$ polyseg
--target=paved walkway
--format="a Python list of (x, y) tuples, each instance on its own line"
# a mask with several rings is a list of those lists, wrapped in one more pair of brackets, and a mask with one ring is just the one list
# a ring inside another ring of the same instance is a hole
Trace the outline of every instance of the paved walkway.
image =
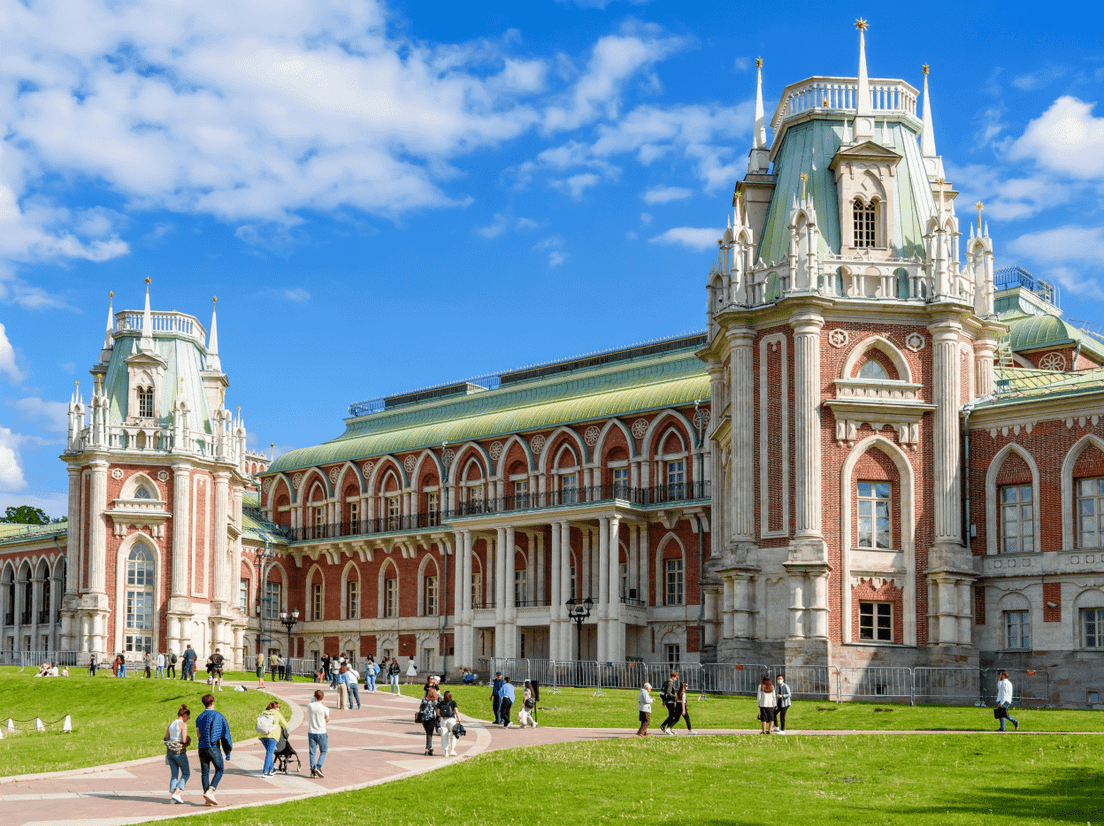
[[(591, 729), (546, 727), (506, 730), (463, 716), (468, 735), (458, 741), (458, 758), (441, 757), (439, 738), (435, 738), (435, 757), (424, 756), (425, 738), (423, 728), (412, 720), (419, 702), (413, 697), (361, 691), (362, 710), (331, 710), (325, 779), (310, 779), (304, 710), (317, 686), (307, 683), (270, 683), (268, 691), (292, 705), (292, 743), (302, 760), (302, 771), (283, 773), (267, 779), (260, 775), (265, 751), (256, 738), (236, 745), (217, 794), (222, 808), (264, 805), (370, 786), (422, 773), (486, 751), (527, 745), (620, 739), (631, 736), (631, 729)], [(0, 778), (0, 821), (6, 826), (107, 826), (191, 815), (204, 809), (198, 760), (190, 750), (192, 775), (184, 795), (184, 805), (172, 804), (168, 797), (169, 771), (162, 756), (73, 771)], [(975, 734), (979, 732), (849, 731), (801, 731), (805, 735), (896, 734)], [(755, 734), (758, 729), (709, 730), (708, 735)], [(335, 699), (335, 693), (327, 691), (327, 701)]]

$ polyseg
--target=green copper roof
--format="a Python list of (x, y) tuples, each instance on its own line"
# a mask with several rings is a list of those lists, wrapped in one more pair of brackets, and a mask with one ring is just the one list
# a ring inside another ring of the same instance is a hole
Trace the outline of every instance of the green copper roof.
[(997, 393), (976, 405), (975, 409), (989, 409), (1022, 402), (1029, 399), (1048, 399), (1100, 393), (1104, 390), (1104, 368), (1073, 372), (1052, 371), (1020, 368), (1003, 368), (996, 366), (995, 371)]
[(242, 526), (243, 535), (251, 539), (263, 542), (267, 533), (270, 539), (280, 539), (279, 532), (280, 528), (264, 519), (260, 507), (260, 497), (258, 492), (254, 490), (247, 490), (243, 492), (242, 511)]
[(390, 453), (440, 446), (444, 442), (457, 444), (470, 440), (552, 428), (560, 425), (667, 408), (709, 398), (710, 383), (704, 367), (691, 348), (593, 368), (575, 370), (548, 377), (507, 385), (495, 390), (405, 407), (348, 420), (345, 434), (321, 445), (292, 451), (276, 459), (267, 472), (279, 472)]
[(6, 523), (0, 523), (0, 543), (13, 542), (51, 536), (64, 536), (67, 532), (67, 523), (63, 522), (44, 525), (37, 525)]
[(1010, 346), (1014, 351), (1039, 349), (1043, 347), (1081, 344), (1082, 348), (1104, 359), (1104, 344), (1056, 315), (1048, 314), (1038, 315), (1016, 312), (1001, 316), (1001, 321), (1009, 325)]
[[(799, 199), (802, 191), (801, 173), (807, 173), (806, 192), (811, 190), (819, 226), (821, 255), (838, 254), (841, 247), (838, 198), (835, 177), (829, 166), (840, 147), (844, 136), (843, 119), (818, 118), (789, 128), (774, 161), (775, 186), (757, 255), (768, 265), (783, 261), (789, 252), (789, 217), (795, 197)], [(915, 133), (903, 123), (890, 121), (876, 126), (874, 142), (902, 156), (892, 180), (897, 207), (894, 225), (890, 228), (891, 242), (902, 257), (924, 256), (922, 227), (935, 212), (935, 202), (925, 171)]]

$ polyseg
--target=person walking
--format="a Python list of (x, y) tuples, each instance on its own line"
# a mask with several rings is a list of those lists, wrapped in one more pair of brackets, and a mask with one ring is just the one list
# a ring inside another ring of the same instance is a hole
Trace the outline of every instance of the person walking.
[(523, 686), (523, 703), (518, 715), (518, 723), (523, 727), (533, 726), (534, 728), (539, 727), (533, 713), (535, 709), (536, 697), (531, 682), (525, 679)]
[(426, 756), (433, 756), (433, 743), (432, 739), (437, 726), (437, 709), (439, 698), (438, 692), (435, 687), (429, 690), (421, 702), (418, 713), (418, 718), (422, 725), (426, 736)]
[(123, 654), (119, 653), (116, 659), (117, 667), (115, 673), (116, 677), (122, 678), (126, 678), (127, 674), (126, 661)]
[(329, 709), (324, 703), (324, 692), (320, 688), (314, 692), (314, 699), (307, 707), (309, 760), (312, 778), (323, 778), (322, 768), (328, 749), (328, 741), (327, 724), (329, 720)]
[(640, 724), (635, 736), (642, 737), (646, 737), (648, 733), (648, 729), (651, 719), (651, 708), (653, 700), (651, 694), (652, 686), (649, 682), (645, 682), (638, 695), (638, 712)]
[(369, 656), (365, 666), (365, 686), (366, 692), (376, 693), (376, 688), (375, 680), (378, 668), (374, 661), (372, 656)]
[(388, 674), (392, 696), (400, 694), (399, 681), (401, 670), (396, 658), (392, 658), (388, 670)]
[(1014, 724), (1014, 729), (1018, 732), (1018, 721), (1007, 713), (1013, 699), (1013, 687), (1007, 671), (999, 671), (999, 678), (995, 712), (1000, 722), (999, 731), (1006, 732), (1006, 720), (1010, 720)]
[(503, 685), (502, 672), (496, 671), (492, 686), (492, 690), (490, 698), (494, 715), (494, 724), (498, 725), (502, 723), (501, 712), (501, 697), (500, 693)]
[(688, 683), (682, 682), (679, 687), (677, 698), (679, 711), (682, 718), (685, 719), (687, 729), (690, 736), (696, 734), (692, 727), (692, 723), (688, 711), (687, 699)]
[(156, 677), (159, 679), (164, 679), (165, 675), (166, 658), (164, 653), (158, 653), (156, 660)]
[(182, 705), (178, 711), (177, 718), (169, 726), (166, 732), (164, 740), (166, 748), (166, 762), (170, 768), (170, 798), (174, 804), (183, 804), (181, 795), (190, 776), (190, 768), (186, 750), (191, 741), (188, 732), (188, 723), (191, 713), (186, 704)]
[(273, 651), (269, 656), (269, 663), (271, 676), (271, 680), (275, 682), (277, 678), (277, 674), (279, 665), (279, 656)]
[(96, 676), (97, 669), (97, 665), (96, 658), (95, 654), (91, 654), (88, 667), (89, 672), (89, 676), (94, 677)]
[(212, 684), (217, 686), (217, 690), (221, 692), (223, 690), (222, 685), (224, 672), (225, 658), (221, 654), (219, 648), (216, 648), (210, 660), (211, 668), (210, 672), (212, 679)]
[(187, 681), (194, 681), (195, 666), (197, 659), (197, 654), (189, 643), (183, 653), (182, 675), (181, 679)]
[[(229, 726), (224, 716), (214, 709), (215, 697), (209, 693), (202, 696), (202, 701), (205, 710), (198, 716), (196, 724), (197, 736), (197, 747), (201, 768), (204, 801), (206, 806), (218, 806), (216, 791), (224, 772), (224, 758), (229, 759), (233, 746)], [(213, 775), (209, 779), (210, 769), (214, 767)]]
[(661, 727), (661, 732), (666, 735), (673, 735), (672, 727), (677, 723), (681, 715), (678, 709), (678, 702), (677, 698), (679, 682), (679, 673), (673, 670), (661, 688), (661, 696), (667, 711), (667, 717)]
[(144, 672), (144, 679), (152, 679), (152, 666), (153, 662), (151, 652), (146, 651), (143, 658)]
[(349, 698), (348, 685), (345, 676), (344, 668), (340, 670), (335, 670), (333, 674), (334, 678), (334, 683), (337, 687), (337, 695), (338, 699), (337, 708), (339, 710), (348, 708), (348, 696)]
[(167, 656), (167, 665), (166, 676), (170, 679), (176, 679), (176, 666), (178, 659), (177, 655), (170, 649)]
[[(283, 729), (290, 729), (289, 724), (280, 711), (280, 703), (274, 700), (267, 705), (265, 710), (258, 719), (256, 728), (265, 749), (265, 756), (262, 772), (263, 776), (269, 777), (274, 775), (274, 751)], [(270, 719), (265, 721), (265, 717)]]
[(262, 652), (258, 652), (256, 656), (255, 667), (255, 671), (258, 682), (258, 688), (263, 689), (266, 687), (264, 677), (265, 658)]
[(411, 657), (409, 661), (407, 670), (406, 671), (406, 685), (410, 685), (412, 679), (416, 679), (418, 672), (413, 657)]
[(757, 705), (759, 709), (759, 714), (758, 718), (761, 723), (761, 733), (769, 735), (771, 727), (774, 721), (777, 704), (776, 692), (769, 676), (764, 676), (757, 692)]
[(458, 707), (450, 691), (445, 691), (442, 698), (438, 704), (438, 716), (440, 723), (441, 742), (442, 756), (457, 756), (456, 749), (457, 738), (453, 735), (454, 727), (460, 722), (459, 717)]
[(791, 704), (791, 699), (792, 693), (789, 685), (785, 683), (784, 675), (778, 673), (777, 678), (776, 693), (777, 697), (775, 733), (786, 734), (786, 713)]
[(361, 702), (359, 696), (358, 682), (360, 674), (353, 668), (351, 664), (346, 663), (341, 667), (345, 672), (345, 676), (349, 694), (348, 704), (350, 709), (352, 709), (352, 704), (355, 700), (357, 709), (361, 710)]
[(503, 678), (503, 682), (500, 692), (500, 713), (504, 728), (508, 729), (511, 725), (511, 721), (510, 717), (512, 708), (516, 698), (515, 689), (508, 676)]

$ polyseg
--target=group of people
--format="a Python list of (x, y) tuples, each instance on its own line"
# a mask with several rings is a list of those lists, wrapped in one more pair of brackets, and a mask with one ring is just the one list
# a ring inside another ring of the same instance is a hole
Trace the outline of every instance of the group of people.
[[(512, 726), (511, 714), (513, 706), (517, 699), (515, 687), (508, 676), (504, 677), (501, 672), (496, 672), (490, 698), (495, 719), (494, 723), (508, 729)], [(534, 715), (538, 698), (537, 689), (530, 680), (525, 680), (523, 687), (522, 705), (518, 712), (518, 725), (522, 727), (531, 727), (536, 728), (538, 724)]]
[[(791, 704), (792, 693), (782, 674), (778, 674), (776, 686), (768, 676), (764, 677), (757, 693), (758, 718), (761, 724), (761, 733), (785, 733), (786, 712)], [(660, 697), (668, 713), (659, 730), (665, 735), (675, 735), (674, 728), (681, 720), (685, 720), (688, 734), (695, 735), (687, 702), (688, 682), (680, 681), (678, 671), (672, 671), (661, 688)], [(635, 736), (646, 737), (650, 725), (653, 700), (651, 693), (653, 687), (647, 681), (638, 693), (638, 718), (640, 724)]]
[[(180, 679), (194, 681), (198, 655), (189, 643), (180, 658), (171, 648), (167, 653), (154, 654), (145, 651), (142, 661), (145, 678), (176, 679), (176, 665), (183, 659)], [(207, 660), (208, 684), (216, 684), (221, 691), (222, 676), (225, 659), (218, 648)], [(119, 652), (113, 661), (111, 667), (114, 676), (123, 678), (127, 677), (127, 661), (125, 655)], [(100, 666), (94, 653), (89, 658), (88, 669), (89, 675), (95, 677)]]
[(457, 756), (455, 740), (464, 733), (457, 704), (451, 692), (446, 690), (442, 695), (439, 687), (440, 679), (431, 675), (426, 681), (422, 700), (415, 718), (423, 727), (426, 737), (425, 756), (434, 756), (433, 739), (435, 734), (440, 734), (441, 756)]
[[(215, 697), (209, 693), (202, 696), (203, 709), (196, 721), (197, 749), (200, 763), (205, 806), (218, 806), (216, 791), (224, 773), (224, 758), (229, 759), (233, 746), (230, 729), (225, 717), (215, 709)], [(192, 742), (188, 729), (191, 712), (185, 703), (178, 711), (177, 717), (168, 727), (165, 734), (166, 761), (170, 769), (170, 801), (179, 804), (184, 803), (181, 795), (190, 777), (190, 765), (186, 751)]]
[(69, 677), (68, 667), (63, 665), (59, 672), (58, 663), (44, 661), (35, 675), (37, 677), (56, 677), (60, 676), (65, 677)]

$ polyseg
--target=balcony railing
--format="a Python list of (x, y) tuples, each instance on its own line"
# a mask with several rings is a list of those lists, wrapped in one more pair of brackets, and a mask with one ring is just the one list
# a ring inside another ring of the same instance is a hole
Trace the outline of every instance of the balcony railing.
[(28, 609), (21, 612), (21, 616), (20, 625), (30, 625), (32, 621), (32, 611)]
[(50, 611), (47, 609), (38, 611), (38, 624), (48, 624), (50, 617)]
[(14, 620), (15, 616), (14, 611), (9, 611), (4, 614), (4, 624), (8, 626), (14, 625)]
[(401, 516), (386, 516), (381, 518), (317, 524), (296, 528), (283, 528), (282, 533), (292, 542), (317, 541), (374, 534), (432, 529), (459, 519), (508, 513), (618, 501), (641, 507), (651, 507), (707, 499), (710, 495), (710, 481), (674, 483), (641, 488), (618, 484), (573, 488), (541, 494), (529, 494), (463, 502), (453, 509)]

